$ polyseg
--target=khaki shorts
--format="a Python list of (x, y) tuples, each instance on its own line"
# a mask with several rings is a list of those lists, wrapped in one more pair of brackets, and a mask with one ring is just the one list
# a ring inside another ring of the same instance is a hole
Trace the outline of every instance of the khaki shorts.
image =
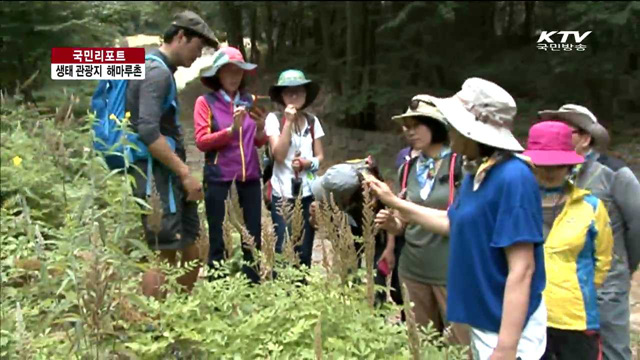
[[(413, 304), (413, 311), (418, 324), (426, 327), (431, 321), (434, 328), (443, 333), (445, 328), (449, 325), (446, 320), (446, 303), (447, 293), (446, 286), (433, 285), (412, 280), (405, 277), (400, 274), (400, 283), (406, 285), (408, 291), (409, 299)], [(444, 335), (446, 340), (451, 344), (468, 346), (470, 343), (469, 327), (464, 324), (453, 323), (449, 333)]]
[[(198, 203), (193, 201), (186, 201), (186, 195), (180, 179), (158, 161), (154, 161), (152, 169), (156, 184), (156, 188), (160, 196), (163, 208), (162, 227), (157, 237), (150, 228), (147, 222), (148, 215), (141, 215), (147, 244), (154, 250), (180, 250), (194, 244), (199, 234), (200, 225), (198, 213)], [(132, 170), (136, 185), (133, 195), (149, 203), (151, 201), (146, 197), (147, 180), (138, 170)], [(147, 169), (147, 160), (141, 160), (135, 163), (146, 175)], [(176, 212), (171, 213), (170, 198), (171, 191)]]

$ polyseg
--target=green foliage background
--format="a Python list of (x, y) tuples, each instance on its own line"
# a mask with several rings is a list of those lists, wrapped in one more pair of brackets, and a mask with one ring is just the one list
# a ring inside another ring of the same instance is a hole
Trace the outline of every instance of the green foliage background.
[[(638, 84), (629, 79), (640, 78), (640, 4), (632, 1), (560, 2), (523, 1), (469, 2), (315, 2), (252, 1), (198, 2), (91, 2), (37, 2), (6, 2), (0, 7), (2, 47), (0, 57), (0, 88), (14, 90), (17, 81), (23, 82), (39, 68), (42, 72), (33, 88), (44, 85), (49, 77), (49, 50), (55, 46), (108, 46), (119, 37), (138, 33), (161, 34), (176, 11), (190, 9), (200, 13), (220, 37), (248, 54), (248, 60), (260, 63), (259, 75), (255, 80), (262, 88), (269, 75), (290, 67), (302, 68), (323, 85), (323, 93), (332, 98), (325, 108), (325, 118), (348, 127), (398, 131), (386, 121), (390, 115), (404, 110), (406, 99), (417, 93), (448, 95), (457, 90), (464, 79), (471, 76), (483, 76), (496, 82), (512, 93), (521, 107), (519, 124), (526, 130), (539, 106), (552, 108), (568, 102), (582, 103), (594, 110), (606, 125), (626, 127), (628, 120), (636, 121), (640, 110), (637, 98)], [(543, 30), (593, 31), (585, 41), (588, 48), (585, 52), (544, 52), (536, 48), (538, 33)], [(251, 39), (255, 52), (241, 46), (244, 37)]]
[(439, 338), (429, 329), (416, 334), (416, 348), (410, 349), (406, 326), (391, 324), (387, 319), (400, 309), (389, 304), (372, 310), (367, 300), (367, 291), (361, 280), (362, 272), (353, 273), (346, 283), (326, 274), (319, 268), (304, 271), (285, 266), (277, 266), (278, 278), (253, 287), (238, 270), (237, 257), (229, 261), (218, 272), (230, 275), (223, 279), (211, 282), (200, 279), (189, 296), (179, 291), (175, 280), (184, 271), (163, 266), (169, 277), (167, 298), (161, 302), (142, 296), (139, 290), (142, 271), (160, 263), (141, 240), (139, 216), (148, 209), (147, 203), (136, 201), (131, 195), (131, 177), (117, 170), (109, 172), (103, 160), (91, 150), (91, 116), (80, 117), (41, 114), (35, 109), (15, 104), (20, 101), (12, 97), (2, 99), (0, 197), (1, 207), (0, 246), (0, 357), (8, 359), (201, 359), (205, 358), (228, 359), (276, 358), (281, 359), (317, 359), (324, 355), (333, 359), (406, 359), (412, 355), (427, 359), (458, 359), (462, 349), (444, 346)]

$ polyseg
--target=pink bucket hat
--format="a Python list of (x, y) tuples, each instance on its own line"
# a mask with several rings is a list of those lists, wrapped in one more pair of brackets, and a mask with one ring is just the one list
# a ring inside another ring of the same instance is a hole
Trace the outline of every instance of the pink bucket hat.
[(543, 121), (532, 126), (529, 131), (527, 148), (523, 155), (529, 157), (536, 166), (549, 166), (576, 165), (584, 162), (584, 157), (577, 154), (572, 143), (572, 128), (563, 122), (559, 121)]
[(219, 49), (213, 55), (213, 64), (203, 69), (200, 75), (201, 78), (207, 78), (215, 76), (220, 68), (225, 65), (230, 63), (235, 65), (246, 71), (253, 71), (258, 65), (246, 62), (245, 61), (241, 52), (235, 47), (226, 46)]

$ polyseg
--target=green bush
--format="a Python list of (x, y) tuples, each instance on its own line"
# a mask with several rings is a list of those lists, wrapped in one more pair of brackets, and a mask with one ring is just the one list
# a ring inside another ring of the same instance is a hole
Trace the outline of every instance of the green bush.
[[(142, 241), (139, 216), (151, 207), (132, 198), (130, 176), (117, 171), (110, 172), (102, 159), (93, 152), (91, 144), (91, 115), (78, 120), (60, 113), (53, 116), (41, 115), (37, 110), (14, 106), (10, 99), (3, 99), (2, 110), (0, 163), (2, 167), (1, 177), (0, 280), (2, 287), (0, 311), (0, 357), (26, 359), (204, 359), (263, 359), (352, 359), (461, 358), (459, 348), (446, 347), (431, 330), (419, 332), (387, 320), (400, 309), (389, 304), (373, 308), (371, 290), (361, 278), (371, 279), (363, 270), (338, 273), (325, 266), (302, 271), (263, 248), (261, 270), (264, 281), (259, 285), (251, 285), (239, 271), (238, 235), (230, 236), (230, 259), (218, 271), (229, 275), (215, 281), (199, 280), (190, 295), (180, 292), (176, 279), (185, 269), (163, 267), (168, 277), (166, 298), (162, 301), (142, 296), (139, 291), (141, 274), (151, 266), (159, 266), (158, 260)], [(273, 247), (273, 230), (269, 218), (265, 217), (267, 245)], [(299, 207), (292, 209), (294, 222), (299, 220)], [(229, 221), (237, 210), (230, 200)], [(270, 279), (271, 268), (279, 273), (275, 280)]]

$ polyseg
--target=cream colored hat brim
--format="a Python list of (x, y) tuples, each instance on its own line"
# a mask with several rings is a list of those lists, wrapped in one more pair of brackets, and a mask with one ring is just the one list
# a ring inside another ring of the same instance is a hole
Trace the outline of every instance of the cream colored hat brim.
[(499, 128), (476, 120), (475, 116), (466, 109), (460, 100), (454, 97), (446, 98), (437, 98), (433, 97), (432, 100), (436, 106), (442, 113), (449, 124), (461, 134), (466, 137), (477, 142), (497, 148), (521, 153), (524, 149), (508, 128)]
[(546, 110), (537, 112), (541, 121), (552, 120), (563, 120), (573, 126), (587, 131), (595, 140), (595, 144), (599, 147), (605, 148), (609, 145), (610, 139), (608, 132), (604, 127), (597, 122), (594, 122), (588, 115), (573, 111), (559, 110)]
[(447, 124), (445, 122), (440, 119), (439, 118), (439, 114), (433, 113), (435, 114), (430, 114), (423, 112), (413, 111), (409, 110), (403, 114), (394, 116), (393, 115), (392, 120), (397, 122), (402, 123), (405, 119), (413, 117), (430, 117), (435, 119), (443, 123), (443, 124)]
[[(411, 110), (409, 107), (406, 112), (402, 114), (398, 115), (392, 117), (392, 120), (402, 124), (405, 119), (413, 117), (428, 117), (436, 120), (443, 124), (444, 126), (448, 126), (446, 119), (443, 118), (443, 114), (434, 107), (432, 106), (421, 106), (429, 110), (423, 111), (418, 110), (419, 108), (415, 110)], [(430, 101), (434, 98), (432, 96), (422, 95), (418, 95), (411, 99), (413, 100), (420, 96)]]

